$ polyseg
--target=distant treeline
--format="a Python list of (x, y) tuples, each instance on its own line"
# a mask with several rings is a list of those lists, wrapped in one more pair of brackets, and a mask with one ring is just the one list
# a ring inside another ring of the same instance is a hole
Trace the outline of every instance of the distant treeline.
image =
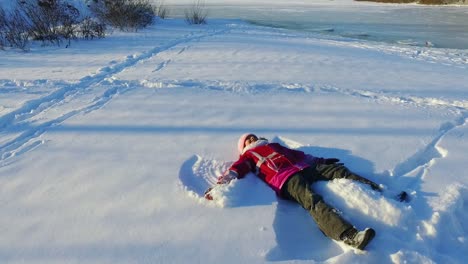
[(413, 3), (429, 5), (440, 5), (459, 4), (468, 4), (468, 0), (354, 0), (357, 1), (365, 1), (372, 2), (391, 3)]

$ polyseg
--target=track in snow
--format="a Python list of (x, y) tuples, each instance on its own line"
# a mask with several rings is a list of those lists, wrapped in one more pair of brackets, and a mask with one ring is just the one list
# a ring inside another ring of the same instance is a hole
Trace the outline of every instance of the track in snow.
[[(44, 143), (39, 137), (49, 128), (59, 124), (71, 117), (81, 113), (86, 113), (98, 109), (108, 103), (115, 95), (133, 88), (126, 85), (107, 85), (114, 82), (113, 77), (119, 73), (172, 48), (179, 45), (193, 42), (205, 38), (222, 34), (229, 30), (220, 30), (204, 34), (196, 34), (192, 33), (180, 38), (142, 53), (130, 55), (122, 62), (101, 68), (96, 73), (88, 75), (82, 78), (76, 83), (66, 85), (45, 96), (27, 101), (20, 107), (15, 110), (11, 111), (0, 117), (0, 128), (5, 134), (21, 132), (16, 136), (11, 139), (5, 140), (0, 147), (0, 166), (5, 166), (10, 158), (20, 155)], [(87, 100), (79, 103), (70, 110), (67, 110), (59, 116), (38, 124), (34, 124), (33, 120), (40, 115), (47, 116), (47, 112), (55, 108), (59, 108), (66, 104), (75, 101), (81, 96), (89, 96), (91, 95), (95, 96), (91, 101)], [(167, 66), (168, 62), (158, 65), (158, 71)], [(183, 48), (179, 54), (185, 50), (187, 48)]]

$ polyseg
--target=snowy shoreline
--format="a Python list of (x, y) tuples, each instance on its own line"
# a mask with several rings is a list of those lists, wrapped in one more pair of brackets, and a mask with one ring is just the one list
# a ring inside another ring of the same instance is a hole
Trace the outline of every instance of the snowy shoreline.
[[(468, 49), (468, 33), (465, 26), (468, 21), (465, 15), (468, 9), (461, 7), (439, 8), (431, 6), (425, 7), (417, 7), (409, 5), (388, 5), (346, 2), (341, 5), (324, 2), (296, 3), (287, 4), (283, 1), (271, 6), (254, 2), (244, 4), (236, 3), (221, 3), (214, 1), (205, 5), (208, 16), (208, 20), (213, 18), (232, 19), (241, 19), (255, 24), (279, 28), (294, 29), (299, 31), (320, 34), (327, 36), (343, 37), (368, 41), (384, 42), (392, 44), (403, 44), (415, 46), (424, 46), (440, 48)], [(168, 5), (172, 16), (182, 18), (185, 11), (190, 5)]]
[[(342, 0), (316, 0), (312, 1), (302, 0), (287, 1), (283, 0), (257, 0), (253, 1), (245, 0), (205, 0), (201, 1), (206, 5), (245, 5), (270, 6), (291, 6), (295, 7), (302, 6), (315, 6), (326, 5), (330, 6), (337, 5), (341, 7), (345, 6), (354, 5), (358, 5), (362, 6), (367, 5), (377, 5), (381, 6), (396, 5), (409, 5), (407, 6), (418, 5), (416, 1), (412, 3), (386, 3), (375, 1), (370, 0), (366, 1)], [(169, 5), (189, 5), (193, 4), (193, 0), (168, 0), (163, 3)], [(449, 5), (419, 5), (421, 6), (464, 6), (464, 4), (447, 4)]]

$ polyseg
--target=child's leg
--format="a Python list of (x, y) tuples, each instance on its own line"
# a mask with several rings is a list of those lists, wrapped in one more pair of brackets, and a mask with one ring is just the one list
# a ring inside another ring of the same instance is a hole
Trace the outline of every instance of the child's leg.
[(341, 178), (349, 179), (361, 182), (370, 186), (373, 190), (381, 191), (381, 190), (378, 184), (373, 182), (370, 180), (363, 177), (352, 172), (346, 167), (340, 163), (330, 164), (329, 165), (323, 164), (318, 164), (315, 168), (319, 175), (320, 175), (318, 180), (331, 180)]
[(324, 234), (329, 237), (336, 240), (340, 240), (343, 233), (353, 227), (353, 226), (341, 217), (336, 211), (336, 210), (324, 202), (321, 196), (312, 192), (309, 185), (309, 181), (305, 179), (301, 173), (299, 173), (292, 176), (284, 185), (281, 193), (283, 197), (293, 200), (299, 203), (302, 207), (308, 211)]

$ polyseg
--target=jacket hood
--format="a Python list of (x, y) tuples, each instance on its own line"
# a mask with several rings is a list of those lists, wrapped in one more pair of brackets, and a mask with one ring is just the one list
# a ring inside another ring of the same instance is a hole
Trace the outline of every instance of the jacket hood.
[(251, 135), (255, 135), (252, 133), (246, 133), (244, 134), (240, 137), (238, 141), (238, 146), (237, 144), (239, 154), (241, 155), (243, 154), (243, 150), (245, 146), (244, 144), (247, 137)]
[(242, 152), (241, 151), (241, 155), (248, 151), (248, 150), (253, 149), (259, 146), (267, 145), (269, 143), (268, 140), (264, 139), (258, 139), (258, 140), (252, 143), (245, 147), (244, 148)]

